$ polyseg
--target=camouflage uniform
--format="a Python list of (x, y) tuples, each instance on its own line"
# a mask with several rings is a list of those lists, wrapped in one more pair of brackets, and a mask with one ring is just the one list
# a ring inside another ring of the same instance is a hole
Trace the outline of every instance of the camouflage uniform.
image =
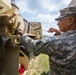
[(72, 30), (74, 31), (69, 31), (59, 36), (50, 37), (46, 38), (44, 38), (41, 40), (36, 40), (36, 41), (31, 39), (31, 38), (28, 37), (23, 34), (22, 37), (22, 44), (26, 47), (29, 52), (33, 52), (37, 55), (41, 53), (47, 54), (49, 56), (49, 60), (51, 69), (51, 75), (76, 75), (76, 40), (75, 42), (76, 38), (76, 30)]
[[(30, 38), (24, 34), (22, 35), (21, 40), (22, 43), (29, 52), (33, 52), (36, 56), (37, 55), (41, 53), (47, 54), (49, 56), (50, 68), (50, 75), (76, 75), (76, 30), (70, 30), (66, 32), (61, 35), (57, 36), (50, 37), (44, 38), (40, 40), (34, 40)], [(73, 8), (71, 9), (72, 8), (65, 10), (66, 9), (66, 7), (63, 12), (60, 13), (62, 14), (55, 20), (57, 20), (63, 16), (64, 18), (64, 15), (62, 15), (66, 13), (63, 13), (65, 11), (67, 13), (68, 14), (66, 11), (70, 11), (70, 9), (72, 10)], [(75, 9), (76, 11), (76, 6)]]

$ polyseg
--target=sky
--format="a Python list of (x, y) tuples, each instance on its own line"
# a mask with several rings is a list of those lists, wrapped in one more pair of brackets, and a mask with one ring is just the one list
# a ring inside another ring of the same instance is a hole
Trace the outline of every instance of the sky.
[(55, 21), (55, 17), (56, 19), (58, 17), (60, 13), (59, 14), (59, 10), (68, 6), (68, 4), (72, 1), (70, 0), (15, 0), (17, 5), (19, 8), (19, 14), (21, 14), (23, 18), (27, 20), (29, 22), (41, 22), (43, 35), (47, 35), (52, 34), (47, 32), (50, 27), (53, 27), (58, 29), (57, 25), (57, 21)]

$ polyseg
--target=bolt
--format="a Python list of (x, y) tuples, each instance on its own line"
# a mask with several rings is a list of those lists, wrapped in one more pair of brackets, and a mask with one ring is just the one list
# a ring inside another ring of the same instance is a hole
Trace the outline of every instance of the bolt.
[(0, 5), (0, 9), (3, 9), (3, 7), (4, 6)]

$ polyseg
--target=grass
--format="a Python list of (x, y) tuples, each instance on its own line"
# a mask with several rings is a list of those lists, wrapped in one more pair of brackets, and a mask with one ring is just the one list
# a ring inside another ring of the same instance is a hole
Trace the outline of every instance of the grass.
[(49, 70), (49, 60), (47, 55), (41, 54), (40, 55), (31, 60), (31, 61), (29, 65), (29, 69), (28, 67), (27, 74), (25, 75), (47, 75), (47, 74)]

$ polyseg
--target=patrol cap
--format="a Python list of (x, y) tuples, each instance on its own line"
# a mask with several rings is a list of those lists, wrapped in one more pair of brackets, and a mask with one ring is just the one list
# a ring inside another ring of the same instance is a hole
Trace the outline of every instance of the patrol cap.
[(70, 6), (66, 8), (60, 10), (60, 16), (54, 20), (58, 20), (67, 16), (70, 15), (76, 14), (76, 6)]

